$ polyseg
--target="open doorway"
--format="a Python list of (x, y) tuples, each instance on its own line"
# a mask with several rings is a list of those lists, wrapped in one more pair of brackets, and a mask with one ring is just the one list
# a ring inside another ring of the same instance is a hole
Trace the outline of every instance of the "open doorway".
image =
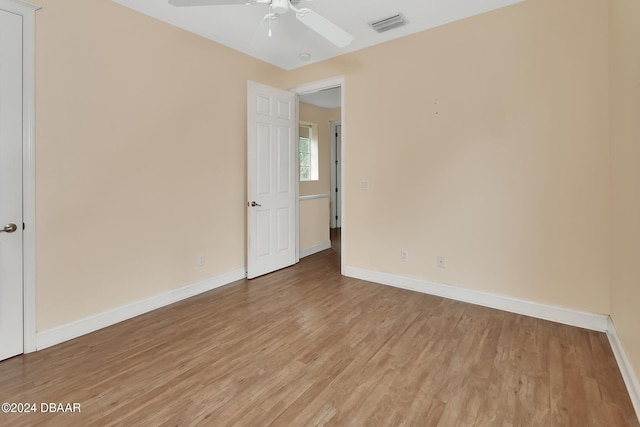
[(343, 217), (342, 164), (342, 145), (344, 105), (344, 83), (342, 77), (304, 85), (292, 89), (298, 96), (298, 106), (300, 158), (299, 205), (299, 245), (301, 258), (323, 250), (331, 248), (341, 254)]

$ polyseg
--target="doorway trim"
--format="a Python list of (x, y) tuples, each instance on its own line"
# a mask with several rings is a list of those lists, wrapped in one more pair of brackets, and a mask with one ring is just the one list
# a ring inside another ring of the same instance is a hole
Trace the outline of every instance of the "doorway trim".
[[(344, 183), (346, 158), (344, 144), (346, 132), (346, 125), (345, 116), (346, 106), (345, 99), (346, 87), (344, 74), (325, 79), (306, 83), (288, 89), (297, 95), (306, 94), (337, 87), (341, 87), (341, 116), (340, 121), (342, 124), (342, 135), (341, 158), (342, 162), (340, 166), (341, 174)], [(340, 195), (340, 199), (342, 226), (346, 224), (345, 194), (344, 185), (342, 185), (342, 191)], [(341, 266), (341, 273), (343, 276), (345, 267), (344, 258), (346, 243), (345, 234), (341, 233), (341, 258), (340, 262)], [(299, 195), (299, 179), (297, 185)], [(299, 230), (299, 218), (297, 221)], [(296, 112), (300, 109), (296, 108)], [(298, 234), (298, 242), (299, 240), (299, 232)]]
[(35, 180), (35, 13), (41, 6), (18, 0), (0, 0), (0, 9), (22, 16), (23, 42), (23, 74), (22, 78), (23, 92), (23, 136), (22, 140), (23, 150), (23, 221), (24, 225), (23, 238), (23, 316), (24, 320), (23, 331), (23, 353), (29, 353), (37, 350), (36, 335), (36, 251)]
[(337, 128), (342, 125), (340, 120), (330, 120), (331, 144), (331, 177), (330, 181), (331, 185), (330, 189), (331, 211), (331, 218), (330, 220), (331, 228), (340, 228), (342, 220), (342, 209), (337, 199), (342, 192), (342, 179), (338, 183), (337, 174), (338, 169), (335, 165), (341, 165), (341, 152), (337, 153)]

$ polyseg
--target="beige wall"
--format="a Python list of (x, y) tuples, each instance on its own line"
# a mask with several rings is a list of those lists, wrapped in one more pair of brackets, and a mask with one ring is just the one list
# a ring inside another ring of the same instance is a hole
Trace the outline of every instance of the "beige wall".
[[(341, 74), (345, 76), (344, 133), (345, 195), (344, 254), (346, 265), (467, 287), (550, 304), (603, 313), (609, 313), (610, 251), (610, 190), (608, 104), (608, 4), (600, 0), (573, 1), (529, 0), (522, 3), (290, 72), (288, 87)], [(436, 256), (447, 256), (447, 269), (436, 268)], [(411, 262), (400, 263), (400, 249), (408, 249)], [(362, 179), (369, 180), (370, 192), (358, 191)]]
[(301, 253), (311, 248), (330, 242), (330, 209), (329, 198), (314, 198), (316, 199), (301, 200), (299, 204), (300, 229), (299, 240), (299, 246)]
[[(345, 260), (347, 265), (441, 282), (594, 312), (610, 313), (636, 370), (640, 373), (640, 339), (637, 332), (640, 271), (639, 129), (640, 7), (636, 0), (532, 0), (290, 72), (286, 72), (120, 6), (108, 0), (41, 0), (36, 29), (37, 199), (37, 326), (41, 331), (245, 266), (246, 127), (245, 122), (246, 79), (285, 88), (338, 75), (345, 75)], [(317, 184), (301, 186), (301, 194), (329, 193), (328, 167)], [(308, 118), (303, 104), (300, 118), (325, 126), (340, 113), (320, 119)], [(436, 269), (436, 256), (447, 256), (447, 269)], [(400, 263), (400, 249), (409, 250), (410, 263)], [(370, 182), (370, 192), (358, 191), (362, 179)], [(206, 255), (206, 266), (196, 267), (198, 255)], [(320, 154), (329, 157), (328, 144)]]
[(611, 303), (611, 314), (614, 324), (637, 375), (640, 374), (640, 334), (638, 330), (640, 323), (640, 311), (637, 306), (640, 301), (640, 79), (640, 4), (637, 0), (610, 0), (610, 10), (611, 130), (613, 223)]
[[(38, 229), (37, 314), (39, 331), (245, 266), (245, 80), (252, 79), (283, 88), (338, 75), (345, 75), (345, 204), (346, 264), (596, 312), (611, 313), (636, 367), (639, 371), (640, 343), (633, 327), (639, 323), (632, 301), (637, 300), (639, 216), (637, 151), (638, 129), (631, 112), (638, 111), (635, 77), (638, 73), (638, 5), (632, 0), (561, 2), (553, 0), (532, 0), (288, 73), (105, 0), (43, 0), (37, 16), (37, 225)], [(330, 183), (322, 177), (316, 188), (301, 188), (301, 194), (328, 193)], [(437, 255), (447, 256), (447, 269), (436, 269)], [(400, 263), (400, 248), (410, 250), (410, 263)], [(358, 191), (362, 179), (370, 182), (370, 192)], [(206, 257), (205, 267), (195, 266), (199, 254)], [(609, 11), (611, 15), (611, 43), (609, 47)]]
[(318, 128), (319, 180), (315, 181), (300, 181), (300, 195), (305, 195), (328, 194), (330, 191), (330, 165), (331, 151), (330, 120), (340, 120), (341, 116), (341, 108), (329, 109), (321, 108), (313, 105), (301, 102), (299, 105), (299, 120), (317, 124)]
[[(281, 70), (118, 5), (109, 0), (41, 0), (42, 9), (37, 12), (36, 44), (37, 184), (37, 327), (40, 331), (245, 266), (246, 122), (246, 80), (251, 79), (284, 88)], [(206, 266), (197, 267), (197, 256), (206, 255)]]

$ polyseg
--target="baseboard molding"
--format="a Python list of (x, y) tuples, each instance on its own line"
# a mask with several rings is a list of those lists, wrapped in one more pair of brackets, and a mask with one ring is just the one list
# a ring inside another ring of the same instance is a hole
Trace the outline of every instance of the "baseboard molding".
[(246, 277), (246, 268), (242, 267), (186, 286), (161, 293), (148, 298), (130, 303), (68, 323), (36, 334), (36, 341), (37, 351), (115, 324), (179, 301), (228, 284)]
[(300, 258), (302, 258), (316, 253), (331, 248), (331, 241), (326, 241), (308, 248), (300, 250)]
[(345, 266), (343, 273), (347, 276), (386, 285), (465, 302), (542, 319), (602, 332), (606, 332), (608, 328), (608, 315), (577, 310), (534, 302), (450, 285), (443, 284), (355, 267)]
[(627, 356), (626, 352), (618, 335), (612, 319), (609, 316), (608, 321), (608, 328), (607, 335), (615, 357), (622, 375), (624, 381), (628, 391), (639, 421), (640, 423), (640, 384), (635, 371)]

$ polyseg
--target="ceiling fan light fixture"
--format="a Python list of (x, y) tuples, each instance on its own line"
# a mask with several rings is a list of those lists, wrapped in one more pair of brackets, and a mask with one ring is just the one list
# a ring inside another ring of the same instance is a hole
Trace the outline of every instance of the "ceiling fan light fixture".
[(263, 21), (267, 21), (268, 25), (268, 31), (267, 33), (268, 37), (272, 37), (272, 27), (271, 25), (272, 21), (276, 21), (279, 17), (279, 15), (273, 11), (271, 6), (269, 6), (269, 12), (263, 19)]
[(272, 0), (271, 5), (272, 8), (274, 12), (278, 14), (282, 14), (286, 13), (289, 9), (289, 0)]
[(347, 46), (353, 41), (354, 37), (350, 34), (332, 22), (310, 9), (306, 8), (297, 9), (296, 5), (302, 0), (168, 0), (169, 4), (180, 7), (193, 6), (203, 6), (207, 5), (216, 6), (221, 6), (241, 4), (251, 5), (252, 4), (264, 4), (269, 6), (269, 12), (263, 19), (258, 30), (258, 32), (266, 20), (268, 27), (267, 35), (271, 38), (272, 34), (271, 21), (276, 21), (280, 15), (283, 15), (290, 11), (294, 12), (297, 20), (329, 41), (338, 47), (343, 48)]

